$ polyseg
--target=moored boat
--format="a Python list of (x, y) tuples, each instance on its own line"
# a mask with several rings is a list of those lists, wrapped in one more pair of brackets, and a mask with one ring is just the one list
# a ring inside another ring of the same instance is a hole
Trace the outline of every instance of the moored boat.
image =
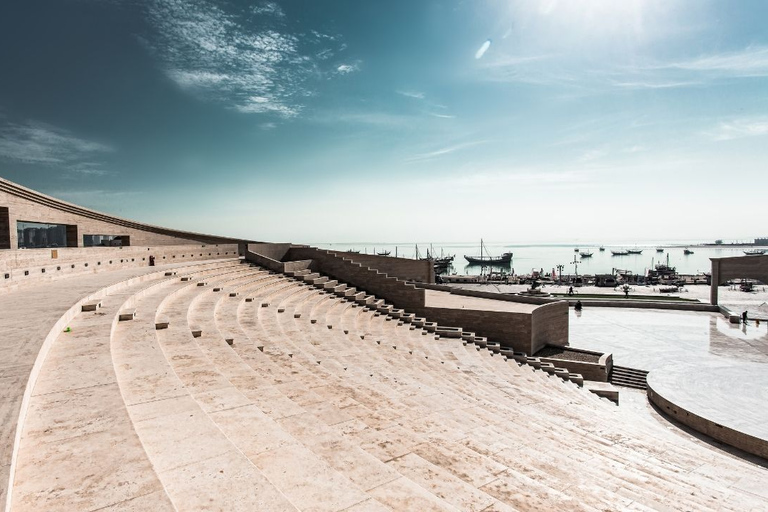
[(612, 250), (611, 252), (613, 256), (622, 256), (629, 255), (629, 251), (625, 250), (621, 250), (619, 251)]
[(510, 265), (513, 256), (513, 252), (504, 252), (501, 256), (495, 257), (489, 255), (485, 250), (483, 242), (481, 238), (481, 248), (479, 256), (475, 256), (465, 255), (464, 257), (469, 264), (482, 265)]
[(685, 256), (686, 255), (694, 254), (694, 251), (690, 250), (689, 248), (685, 248), (683, 252), (684, 252)]
[(591, 252), (581, 252), (579, 253), (582, 258), (588, 258), (593, 256), (593, 253)]
[(601, 246), (599, 249), (600, 252), (604, 252), (605, 251), (605, 247)]
[(664, 248), (660, 247), (657, 247), (656, 250), (657, 253), (662, 253), (664, 252)]
[(628, 249), (626, 252), (629, 254), (642, 254), (643, 250), (635, 249)]
[(757, 255), (761, 255), (765, 254), (766, 250), (764, 249), (750, 249), (752, 250), (747, 250), (743, 251), (745, 255), (752, 256)]

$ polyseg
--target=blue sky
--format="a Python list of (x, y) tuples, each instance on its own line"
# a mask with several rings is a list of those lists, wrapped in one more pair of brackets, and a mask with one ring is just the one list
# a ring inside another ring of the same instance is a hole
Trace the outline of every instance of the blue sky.
[(0, 176), (73, 202), (129, 218), (179, 228), (265, 240), (307, 242), (504, 240), (512, 242), (588, 240), (742, 239), (766, 235), (764, 196), (768, 180), (768, 2), (677, 0), (290, 2), (175, 0), (28, 0), (0, 8)]

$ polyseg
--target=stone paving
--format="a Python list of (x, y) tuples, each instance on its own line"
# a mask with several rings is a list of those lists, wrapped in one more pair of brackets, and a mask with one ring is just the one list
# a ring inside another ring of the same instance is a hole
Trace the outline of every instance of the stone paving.
[(719, 313), (660, 311), (585, 307), (581, 313), (570, 311), (570, 342), (573, 347), (614, 353), (614, 364), (649, 370), (657, 392), (680, 407), (715, 422), (768, 441), (768, 410), (765, 406), (768, 401), (768, 322), (749, 321), (745, 324), (732, 324)]
[[(222, 263), (219, 267), (195, 270), (186, 282), (178, 277), (128, 284), (105, 295), (101, 310), (73, 316), (71, 332), (56, 331), (32, 394), (20, 437), (11, 510), (398, 510), (767, 510), (766, 467), (712, 446), (664, 422), (615, 405), (571, 384), (457, 339), (441, 337), (266, 270)], [(118, 323), (116, 314), (126, 305), (137, 309), (136, 319)], [(29, 322), (20, 315), (7, 326), (23, 331)], [(33, 303), (15, 302), (19, 311), (32, 311)], [(156, 318), (168, 320), (167, 328), (156, 330)]]

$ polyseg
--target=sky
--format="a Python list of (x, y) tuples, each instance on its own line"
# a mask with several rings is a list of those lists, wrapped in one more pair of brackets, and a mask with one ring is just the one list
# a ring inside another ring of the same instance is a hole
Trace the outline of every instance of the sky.
[(355, 0), (270, 2), (195, 0), (28, 0), (0, 5), (0, 176), (59, 198), (123, 217), (174, 228), (260, 240), (300, 242), (453, 242), (478, 240), (541, 242), (683, 239), (747, 239), (767, 235), (765, 198), (768, 171), (768, 1), (684, 0), (499, 0), (362, 2)]

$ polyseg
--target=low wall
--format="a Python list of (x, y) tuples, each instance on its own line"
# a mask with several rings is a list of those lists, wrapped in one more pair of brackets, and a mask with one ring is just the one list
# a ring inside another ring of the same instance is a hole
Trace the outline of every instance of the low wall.
[(417, 260), (397, 257), (372, 255), (334, 251), (328, 251), (337, 256), (359, 263), (366, 267), (375, 269), (385, 273), (390, 276), (405, 280), (430, 284), (435, 282), (434, 266), (430, 261), (424, 260)]
[(567, 301), (560, 301), (552, 303), (541, 305), (531, 313), (531, 346), (529, 354), (535, 353), (546, 345), (566, 346), (568, 344), (569, 326), (569, 316), (568, 311), (569, 307)]
[(248, 250), (245, 255), (246, 260), (259, 266), (275, 272), (284, 272), (286, 266), (281, 261), (270, 258), (254, 252), (250, 250)]
[(301, 270), (312, 269), (313, 264), (313, 260), (299, 260), (295, 261), (289, 261), (283, 263), (283, 272), (292, 271), (297, 271)]
[(548, 362), (553, 364), (557, 367), (567, 368), (569, 372), (581, 374), (585, 380), (604, 382), (608, 382), (609, 376), (613, 365), (612, 358), (612, 354), (601, 354), (597, 352), (569, 348), (568, 351), (582, 352), (600, 356), (599, 361), (595, 363), (565, 359), (560, 359), (556, 357), (540, 357), (541, 362)]
[(250, 252), (278, 261), (283, 261), (283, 259), (293, 245), (289, 243), (249, 243), (247, 248)]
[(499, 342), (505, 346), (511, 346), (516, 351), (531, 353), (531, 315), (526, 313), (491, 311), (464, 309), (427, 307), (414, 312), (418, 315), (422, 316), (441, 325), (461, 327), (466, 331), (474, 332), (480, 336), (486, 337), (490, 340)]
[(335, 252), (309, 247), (303, 247), (293, 246), (283, 259), (295, 261), (312, 260), (312, 269), (345, 283), (384, 299), (399, 307), (414, 312), (424, 307), (425, 301), (425, 290), (417, 288), (413, 285), (399, 279), (349, 260), (344, 252), (345, 257), (340, 257)]
[(131, 267), (149, 266), (149, 256), (154, 256), (156, 265), (160, 266), (164, 264), (238, 257), (239, 248), (237, 244), (216, 245), (197, 244), (144, 247), (140, 246), (74, 248), (8, 250), (0, 252), (0, 293), (52, 280), (79, 274), (91, 273)]
[(697, 431), (736, 448), (768, 460), (768, 441), (728, 427), (690, 412), (678, 406), (658, 393), (654, 388), (652, 371), (647, 378), (647, 398), (664, 413), (681, 423)]
[[(583, 307), (608, 307), (621, 308), (644, 309), (655, 309), (687, 311), (720, 312), (718, 306), (699, 302), (678, 302), (646, 301), (616, 298), (616, 300), (594, 300), (588, 299), (582, 300)], [(578, 299), (569, 299), (568, 300), (571, 305), (574, 305)]]

